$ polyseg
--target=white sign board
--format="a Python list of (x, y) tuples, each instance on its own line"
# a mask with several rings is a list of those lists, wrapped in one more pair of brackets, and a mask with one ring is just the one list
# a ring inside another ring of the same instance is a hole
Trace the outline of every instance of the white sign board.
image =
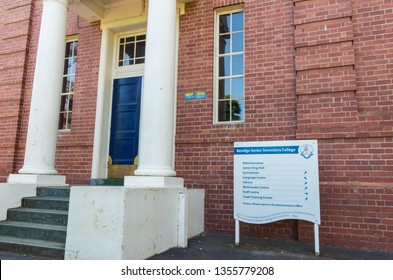
[(236, 220), (248, 223), (261, 224), (287, 219), (299, 219), (309, 221), (316, 224), (320, 224), (320, 211), (318, 165), (318, 149), (316, 140), (305, 140), (303, 141), (246, 142), (236, 142), (234, 146), (234, 216)]

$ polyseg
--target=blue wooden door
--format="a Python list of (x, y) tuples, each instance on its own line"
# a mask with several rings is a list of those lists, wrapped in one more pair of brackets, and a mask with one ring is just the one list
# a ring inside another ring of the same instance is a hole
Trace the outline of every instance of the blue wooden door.
[(110, 147), (109, 152), (112, 159), (112, 164), (117, 165), (129, 165), (134, 163), (134, 159), (138, 153), (139, 124), (140, 118), (140, 107), (141, 93), (142, 77), (134, 77), (130, 78), (114, 79), (114, 86), (112, 106), (112, 116), (110, 142)]

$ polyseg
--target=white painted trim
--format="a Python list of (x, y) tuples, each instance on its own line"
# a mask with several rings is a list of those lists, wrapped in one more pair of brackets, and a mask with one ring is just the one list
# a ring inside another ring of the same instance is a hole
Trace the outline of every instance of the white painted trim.
[[(97, 104), (95, 128), (92, 169), (91, 178), (94, 179), (103, 178), (107, 178), (107, 163), (109, 152), (111, 113), (113, 89), (113, 79), (144, 76), (144, 64), (137, 65), (133, 67), (121, 69), (116, 69), (116, 63), (118, 44), (117, 46), (119, 36), (123, 36), (128, 34), (132, 35), (146, 33), (147, 19), (147, 14), (145, 10), (141, 16), (115, 21), (105, 22), (101, 22), (102, 37), (99, 76), (97, 94)], [(177, 93), (177, 82), (179, 38), (179, 16), (184, 13), (184, 4), (177, 3), (176, 49), (175, 88)], [(175, 94), (174, 106), (174, 122), (173, 143), (174, 143), (176, 132), (177, 94)], [(174, 166), (175, 156), (175, 149), (173, 148), (172, 166)], [(144, 87), (142, 83), (142, 95)]]
[[(219, 58), (218, 54), (219, 42), (218, 43), (219, 26), (218, 19), (220, 15), (228, 13), (244, 12), (244, 5), (242, 4), (233, 6), (229, 6), (217, 9), (214, 14), (214, 54), (213, 77), (213, 125), (223, 125), (240, 124), (245, 123), (246, 119), (246, 115), (244, 112), (244, 119), (240, 121), (232, 121), (222, 122), (218, 121), (218, 80)], [(243, 55), (245, 59), (245, 50), (243, 50)], [(241, 76), (245, 79), (245, 73)], [(245, 62), (244, 64), (244, 73), (245, 71)], [(232, 78), (237, 76), (231, 76)]]
[(137, 77), (144, 76), (144, 62), (143, 64), (139, 64), (128, 66), (124, 66), (122, 67), (118, 66), (119, 48), (119, 39), (122, 37), (127, 36), (131, 36), (146, 35), (146, 28), (142, 28), (140, 29), (124, 32), (120, 32), (115, 34), (114, 39), (113, 46), (114, 44), (113, 59), (113, 65), (112, 67), (113, 79), (116, 79), (132, 77)]
[[(147, 17), (144, 15), (140, 17), (101, 24), (102, 35), (100, 55), (100, 63), (97, 94), (96, 113), (93, 154), (91, 179), (107, 178), (108, 170), (108, 164), (110, 136), (111, 114), (113, 90), (113, 79), (137, 76), (143, 76), (141, 69), (135, 69), (130, 72), (125, 71), (116, 74), (114, 67), (115, 63), (117, 50), (116, 38), (121, 35), (128, 34), (135, 32), (141, 32), (146, 29)], [(143, 94), (143, 86), (142, 91)]]
[(175, 45), (176, 50), (175, 57), (175, 76), (174, 87), (175, 91), (174, 102), (174, 117), (173, 122), (174, 120), (173, 129), (173, 140), (172, 142), (174, 146), (173, 146), (172, 167), (174, 171), (175, 163), (176, 146), (175, 143), (176, 139), (177, 119), (177, 107), (178, 85), (178, 67), (179, 49), (179, 45), (180, 23), (180, 16), (184, 14), (185, 14), (185, 4), (177, 3), (176, 34), (176, 47)]

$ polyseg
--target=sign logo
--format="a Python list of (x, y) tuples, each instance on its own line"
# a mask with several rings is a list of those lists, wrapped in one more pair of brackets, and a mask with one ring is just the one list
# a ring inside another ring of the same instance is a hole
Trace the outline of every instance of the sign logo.
[(301, 156), (302, 156), (306, 159), (308, 159), (314, 155), (313, 147), (309, 144), (305, 144), (301, 146), (299, 150)]

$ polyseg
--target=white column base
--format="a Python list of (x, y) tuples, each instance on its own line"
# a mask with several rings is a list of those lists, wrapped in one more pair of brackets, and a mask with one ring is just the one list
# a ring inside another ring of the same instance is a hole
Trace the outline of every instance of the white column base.
[(7, 181), (8, 183), (25, 184), (35, 184), (41, 186), (67, 186), (66, 181), (66, 176), (54, 175), (49, 175), (27, 174), (10, 174)]
[(24, 167), (17, 172), (20, 174), (33, 174), (52, 175), (56, 175), (59, 173), (54, 168), (45, 166), (37, 168), (36, 167), (22, 166)]
[(124, 179), (124, 185), (125, 187), (136, 188), (183, 188), (184, 186), (184, 182), (183, 178), (174, 177), (152, 176), (126, 176)]
[(159, 168), (148, 166), (139, 166), (138, 169), (135, 170), (134, 174), (137, 176), (163, 176), (172, 177), (176, 176), (176, 172), (171, 168)]

